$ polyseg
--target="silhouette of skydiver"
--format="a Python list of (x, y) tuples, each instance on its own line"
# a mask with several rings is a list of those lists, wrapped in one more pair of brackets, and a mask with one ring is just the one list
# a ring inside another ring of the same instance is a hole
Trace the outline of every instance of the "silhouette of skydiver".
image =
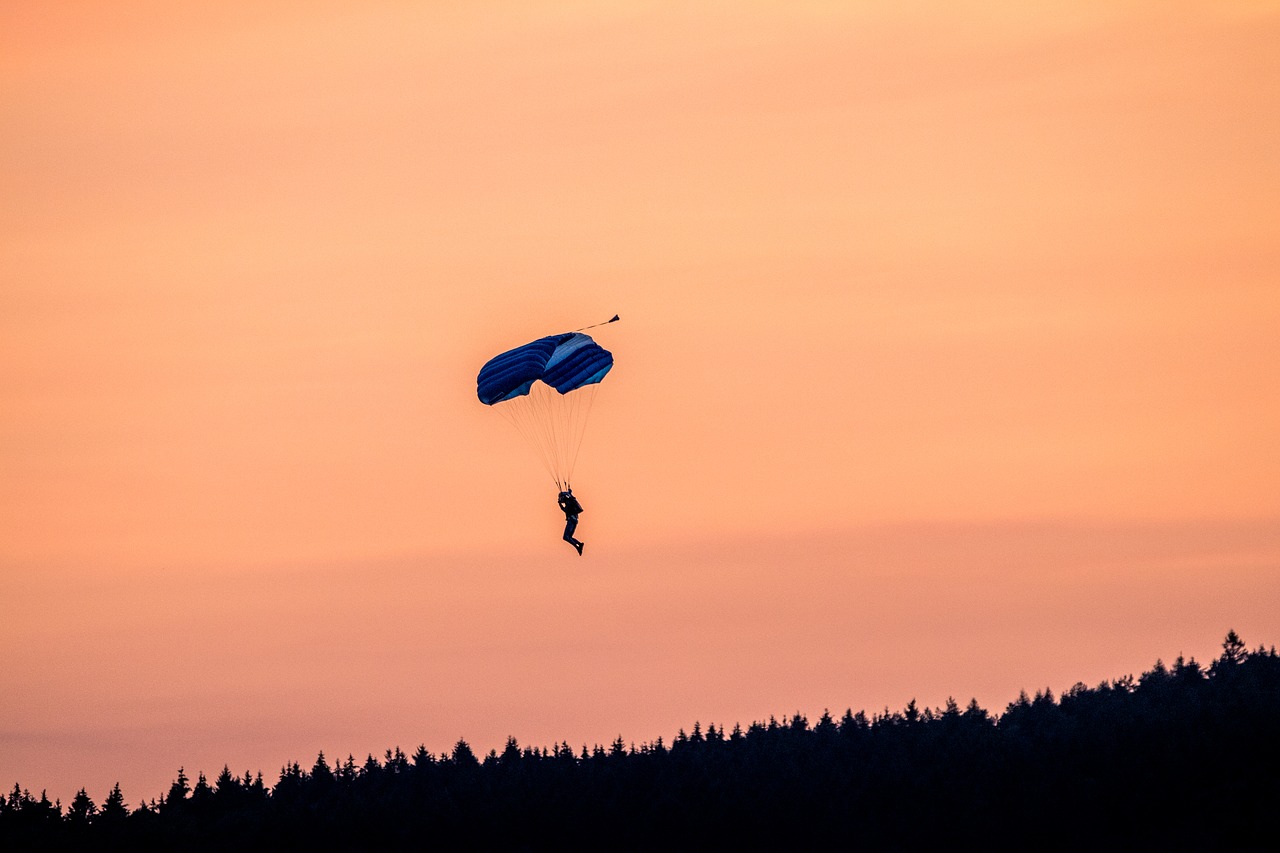
[(581, 557), (583, 550), (584, 542), (578, 540), (573, 536), (578, 523), (578, 516), (583, 510), (581, 505), (572, 493), (571, 487), (566, 485), (565, 490), (560, 492), (558, 496), (558, 505), (565, 514), (566, 522), (563, 539), (574, 547)]

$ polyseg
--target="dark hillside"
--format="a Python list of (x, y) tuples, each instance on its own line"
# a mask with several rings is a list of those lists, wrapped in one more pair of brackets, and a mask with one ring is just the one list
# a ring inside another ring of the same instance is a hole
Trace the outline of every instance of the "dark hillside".
[(52, 804), (17, 786), (0, 804), (0, 849), (73, 849), (388, 848), (598, 849), (789, 848), (835, 842), (842, 847), (902, 848), (939, 844), (1028, 847), (1248, 849), (1274, 837), (1280, 792), (1280, 658), (1274, 648), (1249, 652), (1232, 631), (1219, 658), (1205, 669), (1190, 659), (1090, 688), (1080, 683), (1057, 698), (1048, 691), (1019, 698), (996, 716), (976, 705), (906, 709), (869, 718), (860, 712), (809, 720), (799, 714), (731, 729), (697, 724), (668, 743), (598, 746), (575, 753), (566, 743), (549, 749), (522, 747), (513, 740), (481, 759), (461, 740), (449, 754), (387, 752), (382, 759), (330, 761), (322, 753), (310, 767), (285, 766), (274, 785), (225, 770), (211, 782), (201, 774), (194, 783), (181, 770), (168, 793), (129, 810), (118, 787), (101, 807), (82, 792), (70, 805)]

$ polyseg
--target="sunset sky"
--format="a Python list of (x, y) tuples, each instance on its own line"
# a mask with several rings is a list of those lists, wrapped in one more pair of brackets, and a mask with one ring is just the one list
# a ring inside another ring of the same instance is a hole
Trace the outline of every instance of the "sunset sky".
[[(130, 805), (161, 795), (177, 772), (262, 771), (271, 784), (283, 763), (469, 742), (482, 755), (513, 736), (524, 746), (649, 741), (691, 726), (961, 700), (1001, 711), (1020, 691), (1094, 684), (1184, 654), (1208, 661), (1232, 627), (1251, 645), (1280, 643), (1280, 6), (1273, 2), (652, 3), (264, 2), (43, 4), (0, 0), (0, 781), (67, 800), (83, 785), (99, 804), (118, 780)], [(554, 485), (509, 424), (475, 398), (478, 367), (500, 350), (619, 315), (623, 321), (594, 331), (617, 362), (600, 389), (575, 475), (585, 556), (563, 543)]]

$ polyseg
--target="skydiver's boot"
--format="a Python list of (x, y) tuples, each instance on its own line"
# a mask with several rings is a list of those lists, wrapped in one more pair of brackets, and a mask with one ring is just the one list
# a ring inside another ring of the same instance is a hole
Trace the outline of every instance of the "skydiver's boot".
[(573, 544), (577, 551), (580, 557), (582, 554), (585, 543), (581, 541), (574, 540), (572, 544)]

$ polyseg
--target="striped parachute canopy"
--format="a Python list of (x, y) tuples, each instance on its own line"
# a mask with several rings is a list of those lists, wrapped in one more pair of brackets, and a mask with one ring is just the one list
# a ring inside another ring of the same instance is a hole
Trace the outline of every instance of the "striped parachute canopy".
[(561, 490), (568, 487), (592, 405), (600, 383), (613, 367), (613, 356), (590, 337), (577, 331), (545, 337), (495, 356), (482, 367), (477, 379), (477, 394), (481, 402), (498, 410), (512, 423), (541, 458), (547, 470)]

